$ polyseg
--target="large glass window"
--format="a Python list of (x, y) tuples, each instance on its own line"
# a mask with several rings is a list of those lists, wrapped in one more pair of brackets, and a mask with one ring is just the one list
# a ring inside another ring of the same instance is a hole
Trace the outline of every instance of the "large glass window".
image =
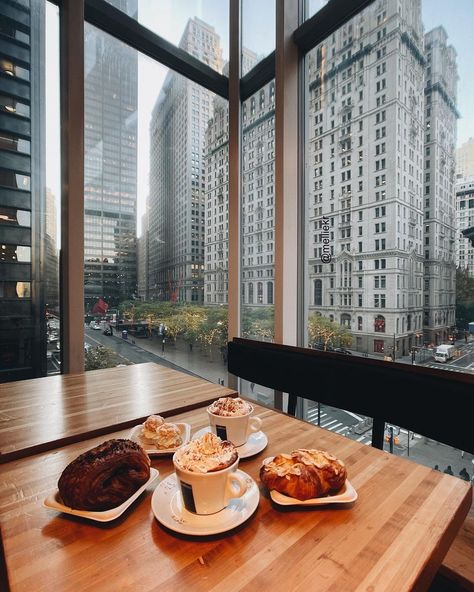
[[(85, 252), (86, 368), (152, 361), (167, 364), (171, 362), (216, 382), (226, 379), (227, 308), (228, 298), (228, 103), (210, 91), (142, 55), (116, 39), (89, 25), (86, 29), (85, 62)], [(184, 26), (183, 39), (192, 28), (197, 52), (203, 43), (209, 26), (198, 18), (193, 18)]]
[(106, 1), (121, 10), (155, 33), (177, 46), (215, 70), (221, 73), (229, 55), (229, 4), (227, 0), (107, 0)]
[[(390, 363), (417, 364), (449, 371), (474, 373), (474, 355), (469, 320), (474, 314), (473, 248), (468, 235), (474, 221), (467, 201), (473, 194), (473, 138), (472, 76), (469, 69), (469, 33), (463, 24), (472, 7), (464, 3), (462, 13), (454, 12), (448, 16), (437, 1), (414, 3), (408, 0), (397, 3), (374, 2), (307, 54), (305, 60), (306, 108), (305, 205), (306, 227), (306, 312), (309, 345), (354, 356), (368, 356)], [(337, 431), (361, 440), (370, 435), (371, 423), (367, 418), (337, 412), (333, 418), (326, 408), (328, 426), (337, 426)], [(398, 452), (424, 455), (424, 440), (397, 428)], [(314, 419), (314, 407), (310, 407), (306, 417)], [(448, 356), (436, 353), (439, 347), (449, 352)], [(393, 447), (392, 435), (386, 440)]]
[[(26, 3), (4, 11), (0, 28), (0, 37), (5, 39), (0, 57), (0, 258), (0, 380), (31, 377), (59, 372), (59, 208), (60, 162), (59, 139), (59, 61), (58, 8), (42, 0), (33, 0), (30, 5)], [(30, 27), (23, 24), (29, 19)]]

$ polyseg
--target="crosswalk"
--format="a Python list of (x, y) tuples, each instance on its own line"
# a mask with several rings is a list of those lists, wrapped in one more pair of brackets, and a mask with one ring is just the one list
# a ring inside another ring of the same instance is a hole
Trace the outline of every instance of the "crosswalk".
[(470, 368), (466, 368), (453, 365), (444, 365), (433, 363), (427, 363), (429, 364), (424, 364), (424, 367), (427, 367), (432, 368), (461, 373), (473, 373), (473, 370)]
[[(320, 427), (345, 436), (349, 435), (351, 428), (351, 426), (345, 424), (333, 418), (325, 412), (321, 410), (320, 417)], [(308, 409), (306, 420), (307, 421), (316, 425), (318, 424), (318, 411), (317, 407), (312, 407)], [(356, 438), (357, 441), (367, 445), (371, 445), (371, 430)]]
[[(348, 425), (332, 417), (327, 413), (321, 409), (320, 418), (320, 427), (348, 437), (361, 443), (367, 445), (371, 445), (372, 440), (371, 439), (372, 435), (370, 428), (363, 434), (359, 435), (352, 431), (355, 424)], [(317, 406), (308, 408), (306, 419), (306, 421), (318, 426), (318, 410)], [(410, 435), (406, 429), (401, 428), (398, 435), (402, 436), (402, 438), (405, 442), (409, 439), (407, 438), (419, 440), (423, 437), (410, 431)]]

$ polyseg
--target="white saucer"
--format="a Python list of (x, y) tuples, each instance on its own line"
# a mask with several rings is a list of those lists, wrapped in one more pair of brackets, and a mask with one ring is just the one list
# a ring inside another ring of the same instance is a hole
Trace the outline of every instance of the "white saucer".
[(77, 510), (64, 505), (57, 490), (52, 493), (44, 500), (43, 504), (45, 507), (69, 514), (100, 522), (108, 522), (114, 520), (120, 516), (141, 494), (159, 475), (159, 470), (150, 467), (150, 479), (138, 489), (133, 495), (120, 505), (111, 509), (103, 511), (95, 511)]
[[(346, 504), (354, 502), (358, 498), (358, 494), (348, 479), (346, 479), (345, 483), (341, 490), (336, 495), (330, 495), (318, 498), (312, 498), (305, 500), (298, 500), (300, 499), (290, 497), (275, 490), (271, 490), (270, 493), (271, 498), (276, 504), (287, 506), (314, 506), (334, 504)], [(272, 461), (274, 457), (269, 457), (263, 460), (263, 464), (265, 464)]]
[(215, 514), (207, 515), (198, 515), (187, 511), (184, 507), (175, 472), (159, 483), (153, 494), (151, 501), (152, 510), (157, 520), (169, 529), (182, 534), (200, 536), (212, 535), (228, 531), (238, 526), (247, 520), (254, 512), (258, 506), (259, 500), (259, 489), (254, 480), (247, 474), (237, 469), (236, 471), (247, 480), (247, 491), (242, 497), (231, 499), (227, 507)]
[[(268, 439), (265, 433), (260, 431), (250, 434), (246, 443), (236, 448), (237, 451), (240, 458), (243, 459), (253, 456), (265, 449), (268, 443)], [(200, 437), (206, 433), (211, 432), (210, 426), (208, 426), (195, 433), (192, 437), (193, 440)]]
[[(129, 439), (137, 443), (146, 451), (149, 456), (157, 456), (173, 454), (177, 449), (179, 447), (175, 447), (166, 449), (159, 449), (148, 443), (143, 442), (140, 436), (143, 424), (139, 424), (132, 429), (129, 435)], [(187, 423), (176, 423), (181, 435), (183, 445), (190, 441), (191, 425)]]

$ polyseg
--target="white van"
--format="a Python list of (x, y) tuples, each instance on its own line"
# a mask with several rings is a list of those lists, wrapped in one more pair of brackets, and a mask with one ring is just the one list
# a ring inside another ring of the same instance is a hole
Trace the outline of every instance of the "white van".
[(436, 350), (434, 356), (435, 361), (440, 362), (446, 362), (454, 357), (455, 348), (456, 349), (454, 345), (439, 345)]

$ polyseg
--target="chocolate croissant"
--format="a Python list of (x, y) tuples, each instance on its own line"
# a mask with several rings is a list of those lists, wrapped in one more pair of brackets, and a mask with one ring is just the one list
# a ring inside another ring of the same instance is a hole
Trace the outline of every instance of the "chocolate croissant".
[(280, 454), (274, 457), (272, 461), (263, 465), (260, 471), (260, 478), (269, 490), (274, 490), (291, 497), (301, 500), (305, 500), (333, 494), (339, 491), (343, 486), (347, 476), (347, 472), (343, 462), (326, 452), (312, 449), (297, 449), (290, 454)]
[(144, 450), (136, 443), (130, 440), (120, 439), (112, 439), (82, 454), (66, 467), (60, 477), (58, 484), (59, 493), (64, 504), (74, 509), (94, 511), (104, 511), (120, 505), (138, 490), (150, 478), (150, 459)]

